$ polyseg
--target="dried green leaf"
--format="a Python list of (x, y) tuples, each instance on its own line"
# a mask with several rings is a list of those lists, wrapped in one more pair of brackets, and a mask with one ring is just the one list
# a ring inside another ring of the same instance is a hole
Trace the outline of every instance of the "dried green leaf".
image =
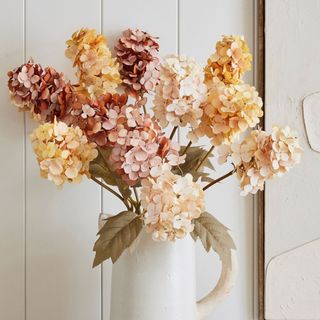
[(111, 148), (101, 149), (103, 148), (98, 148), (98, 157), (91, 162), (90, 163), (90, 169), (89, 167), (90, 174), (97, 178), (101, 178), (108, 184), (112, 186), (117, 186), (122, 196), (126, 199), (131, 195), (131, 191), (129, 187), (113, 169), (108, 159), (110, 158)]
[(93, 267), (97, 266), (107, 259), (111, 258), (111, 259), (114, 264), (126, 248), (127, 249), (137, 237), (142, 229), (143, 225), (143, 221), (134, 212), (128, 211), (123, 211), (117, 215), (107, 219), (104, 225), (98, 233), (99, 237), (94, 246), (94, 250), (96, 253), (95, 258), (93, 263)]
[[(208, 157), (197, 171), (195, 170), (200, 162), (206, 155), (207, 151), (201, 147), (197, 146), (198, 147), (191, 147), (187, 150), (185, 162), (174, 169), (174, 173), (179, 174), (186, 175), (184, 174), (191, 173), (194, 178), (194, 182), (201, 178), (201, 181), (210, 182), (213, 180), (209, 176), (209, 174), (204, 172), (205, 167), (214, 171), (214, 168), (210, 160), (212, 154), (208, 156)], [(182, 147), (181, 151), (183, 152), (186, 147)]]
[(220, 255), (218, 256), (227, 256), (229, 260), (231, 255), (227, 255), (228, 251), (236, 249), (235, 243), (228, 232), (228, 228), (226, 227), (208, 212), (203, 212), (200, 217), (194, 220), (195, 227), (191, 235), (194, 240), (200, 239), (204, 247), (207, 252), (212, 249)]

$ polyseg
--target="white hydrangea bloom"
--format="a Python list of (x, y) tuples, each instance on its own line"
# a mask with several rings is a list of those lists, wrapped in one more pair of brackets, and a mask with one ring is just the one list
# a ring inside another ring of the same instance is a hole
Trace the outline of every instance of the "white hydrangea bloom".
[(169, 123), (174, 126), (185, 126), (189, 125), (193, 128), (196, 128), (202, 115), (202, 111), (201, 104), (205, 101), (207, 89), (204, 83), (204, 76), (202, 70), (196, 63), (194, 59), (184, 56), (169, 55), (163, 61), (160, 68), (160, 81), (156, 88), (153, 111), (155, 115), (162, 127), (166, 127)]
[(169, 169), (164, 167), (159, 177), (143, 179), (141, 183), (142, 184), (141, 195), (141, 202), (142, 206), (145, 210), (144, 219), (148, 232), (151, 232), (154, 240), (172, 240), (183, 238), (188, 233), (192, 232), (194, 227), (193, 219), (198, 218), (204, 209), (204, 192), (201, 187), (193, 182), (192, 174), (187, 174), (183, 176), (173, 174)]

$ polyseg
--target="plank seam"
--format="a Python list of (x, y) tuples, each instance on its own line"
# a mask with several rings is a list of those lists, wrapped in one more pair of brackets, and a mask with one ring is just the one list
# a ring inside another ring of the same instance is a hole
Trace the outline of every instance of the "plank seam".
[[(104, 287), (103, 266), (103, 262), (100, 267), (100, 316), (101, 320), (104, 320)], [(103, 0), (100, 0), (100, 33), (103, 34)], [(103, 210), (103, 196), (104, 192), (102, 187), (100, 187), (100, 211), (102, 214)]]
[[(180, 55), (180, 0), (176, 0), (176, 43), (177, 41), (176, 46), (177, 55)], [(177, 140), (180, 145), (181, 135), (181, 129), (182, 128), (178, 127), (177, 134)]]
[[(24, 297), (24, 319), (27, 320), (27, 221), (26, 223), (27, 215), (27, 176), (26, 171), (27, 167), (26, 152), (27, 135), (26, 122), (26, 113), (23, 113), (23, 133), (24, 131), (23, 138), (23, 214), (23, 219), (22, 217), (23, 223), (23, 265), (24, 281), (23, 285)], [(23, 22), (22, 26), (23, 30), (22, 34), (23, 36), (22, 43), (23, 41), (23, 62), (26, 63), (26, 12), (27, 0), (22, 0), (23, 16)]]

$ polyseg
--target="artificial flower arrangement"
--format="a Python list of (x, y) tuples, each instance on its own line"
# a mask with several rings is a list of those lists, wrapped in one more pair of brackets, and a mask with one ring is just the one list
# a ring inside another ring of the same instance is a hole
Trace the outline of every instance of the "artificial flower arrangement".
[[(159, 59), (159, 45), (156, 38), (141, 30), (125, 30), (115, 46), (116, 58), (112, 56), (105, 37), (94, 30), (82, 29), (73, 34), (67, 42), (66, 56), (71, 59), (79, 82), (74, 85), (65, 79), (64, 75), (51, 67), (44, 68), (31, 60), (8, 73), (8, 85), (13, 103), (22, 111), (28, 111), (40, 124), (31, 135), (31, 140), (40, 168), (41, 176), (61, 187), (66, 182), (80, 182), (83, 176), (88, 177), (121, 200), (126, 209), (118, 214), (108, 218), (98, 233), (99, 237), (94, 246), (95, 256), (94, 267), (110, 257), (114, 263), (126, 248), (133, 243), (141, 231), (145, 227), (155, 241), (172, 241), (183, 238), (190, 233), (195, 241), (199, 237), (207, 251), (219, 247), (234, 248), (234, 244), (226, 228), (205, 210), (205, 191), (219, 182), (234, 174), (239, 178), (242, 195), (253, 194), (263, 189), (266, 180), (282, 175), (299, 162), (302, 152), (296, 134), (288, 128), (274, 127), (270, 134), (258, 128), (247, 133), (249, 128), (255, 128), (263, 115), (261, 98), (255, 88), (243, 82), (242, 75), (251, 68), (252, 57), (242, 36), (224, 36), (216, 45), (216, 51), (208, 60), (207, 65), (202, 69), (191, 57), (172, 55)], [(209, 172), (214, 169), (211, 163), (212, 157), (218, 157), (218, 164), (232, 163), (232, 170), (221, 177), (212, 178)], [(179, 127), (187, 127), (189, 143), (181, 147), (175, 140), (175, 133)], [(201, 137), (209, 138), (211, 146), (209, 150), (195, 145)], [(173, 127), (170, 136), (166, 136), (163, 129), (169, 126)], [(147, 97), (151, 97), (152, 107), (147, 107)]]

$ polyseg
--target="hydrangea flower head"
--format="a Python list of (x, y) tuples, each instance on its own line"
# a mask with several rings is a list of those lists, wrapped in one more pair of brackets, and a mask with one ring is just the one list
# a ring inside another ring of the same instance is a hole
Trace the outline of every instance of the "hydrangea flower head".
[(142, 179), (141, 199), (142, 207), (145, 209), (144, 220), (148, 232), (152, 233), (153, 240), (160, 240), (164, 241), (169, 240), (173, 241), (184, 237), (189, 233), (193, 231), (194, 225), (193, 220), (200, 216), (204, 209), (204, 192), (201, 187), (194, 182), (191, 173), (184, 176), (175, 175), (169, 170), (165, 169), (158, 177), (154, 178)]
[(42, 177), (54, 182), (57, 186), (61, 186), (65, 182), (81, 182), (83, 175), (90, 176), (89, 169), (89, 163), (97, 157), (98, 153), (96, 149), (96, 144), (88, 142), (87, 138), (79, 127), (70, 127), (62, 122), (54, 121), (54, 123), (46, 123), (37, 127), (31, 135), (32, 145), (39, 164)]

